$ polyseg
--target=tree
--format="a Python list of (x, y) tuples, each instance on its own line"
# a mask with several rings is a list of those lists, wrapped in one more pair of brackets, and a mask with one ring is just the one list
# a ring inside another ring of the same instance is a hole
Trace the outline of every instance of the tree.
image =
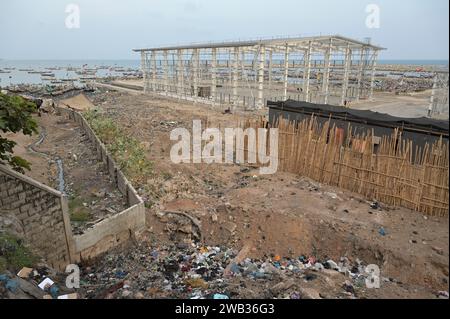
[(37, 112), (37, 106), (32, 102), (25, 99), (19, 96), (11, 96), (1, 93), (0, 94), (0, 164), (6, 164), (10, 166), (15, 170), (24, 174), (24, 168), (30, 170), (30, 163), (23, 158), (13, 155), (13, 149), (16, 143), (2, 136), (1, 133), (6, 133), (10, 132), (15, 133), (21, 132), (26, 135), (32, 135), (33, 133), (37, 133), (37, 122), (32, 118), (32, 114)]

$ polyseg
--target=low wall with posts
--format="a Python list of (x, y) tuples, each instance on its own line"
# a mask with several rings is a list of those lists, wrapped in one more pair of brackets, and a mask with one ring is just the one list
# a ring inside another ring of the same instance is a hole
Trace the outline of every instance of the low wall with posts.
[(127, 240), (134, 235), (135, 232), (142, 230), (145, 226), (145, 207), (143, 201), (118, 167), (112, 157), (107, 151), (105, 146), (96, 135), (83, 116), (79, 113), (69, 108), (57, 107), (57, 113), (77, 123), (82, 129), (96, 148), (98, 160), (104, 164), (111, 178), (120, 192), (125, 196), (127, 200), (128, 208), (125, 210), (98, 223), (80, 235), (73, 236), (75, 249), (75, 260), (81, 260), (90, 259)]
[(59, 269), (64, 269), (67, 264), (91, 259), (128, 240), (145, 227), (145, 208), (144, 203), (133, 187), (120, 170), (106, 149), (105, 145), (99, 140), (81, 114), (75, 111), (58, 107), (57, 111), (63, 116), (76, 122), (83, 130), (97, 149), (98, 160), (103, 162), (117, 188), (127, 199), (127, 209), (96, 224), (80, 235), (72, 235), (67, 199), (64, 194), (31, 178), (16, 172), (5, 166), (0, 165), (0, 217), (13, 219), (13, 223), (22, 226), (19, 232), (36, 253), (43, 257), (52, 266)]

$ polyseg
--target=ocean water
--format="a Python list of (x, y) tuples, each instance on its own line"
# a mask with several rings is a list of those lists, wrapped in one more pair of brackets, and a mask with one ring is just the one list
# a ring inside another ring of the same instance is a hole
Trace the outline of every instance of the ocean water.
[[(78, 78), (81, 77), (73, 71), (68, 71), (67, 68), (79, 68), (84, 67), (90, 69), (102, 67), (108, 67), (105, 69), (98, 69), (96, 77), (120, 76), (124, 74), (121, 72), (117, 72), (109, 68), (120, 68), (137, 71), (140, 70), (140, 60), (136, 60), (0, 60), (0, 72), (3, 70), (10, 73), (0, 73), (0, 82), (0, 86), (5, 86), (19, 84), (36, 84), (47, 83), (42, 81), (40, 74), (30, 74), (25, 71), (20, 71), (20, 69), (31, 69), (35, 71), (46, 71), (50, 68), (61, 68), (61, 70), (54, 70), (48, 71), (54, 73), (57, 80)], [(423, 66), (430, 65), (435, 65), (444, 70), (448, 70), (449, 60), (384, 60), (382, 59), (377, 62), (380, 65), (394, 64), (403, 65), (419, 65)], [(15, 70), (4, 70), (9, 68), (15, 68)]]
[[(11, 73), (0, 73), (0, 86), (3, 86), (19, 84), (37, 84), (44, 83), (41, 78), (41, 74), (31, 74), (26, 71), (20, 71), (20, 69), (31, 69), (34, 71), (46, 71), (54, 73), (56, 80), (78, 78), (81, 77), (74, 72), (76, 71), (68, 71), (67, 68), (85, 68), (90, 69), (102, 67), (108, 67), (105, 69), (97, 69), (96, 77), (121, 76), (124, 72), (117, 72), (109, 68), (122, 68), (131, 71), (138, 71), (140, 68), (140, 60), (0, 60), (0, 70), (2, 70)], [(61, 70), (48, 70), (48, 68), (61, 68)], [(16, 68), (13, 70), (4, 70), (9, 68)]]

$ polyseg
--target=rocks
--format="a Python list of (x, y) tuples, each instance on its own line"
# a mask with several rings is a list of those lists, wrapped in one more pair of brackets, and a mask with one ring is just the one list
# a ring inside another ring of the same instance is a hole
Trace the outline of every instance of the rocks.
[(275, 296), (280, 294), (280, 293), (297, 286), (296, 282), (294, 280), (290, 279), (290, 280), (283, 282), (281, 282), (277, 284), (270, 288), (270, 292)]
[(237, 226), (234, 222), (226, 221), (228, 222), (225, 222), (223, 226), (228, 232), (232, 233), (236, 230)]
[(444, 255), (444, 250), (442, 248), (435, 246), (433, 246), (432, 249), (436, 254), (440, 255)]
[(315, 289), (309, 288), (300, 288), (300, 298), (303, 299), (322, 299), (320, 295)]
[(343, 289), (347, 292), (352, 294), (353, 295), (355, 294), (355, 290), (353, 285), (350, 281), (346, 280), (343, 285)]

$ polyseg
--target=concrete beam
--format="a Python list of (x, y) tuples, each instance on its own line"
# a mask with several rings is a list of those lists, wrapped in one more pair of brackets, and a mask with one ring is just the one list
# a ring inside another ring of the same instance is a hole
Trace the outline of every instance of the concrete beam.
[(156, 51), (152, 51), (151, 57), (152, 73), (152, 91), (156, 92), (157, 90), (157, 73), (156, 56)]
[(211, 66), (211, 78), (212, 82), (211, 89), (211, 96), (213, 100), (213, 102), (216, 102), (216, 98), (217, 98), (216, 94), (217, 90), (216, 91), (217, 85), (217, 49), (215, 48), (212, 49)]
[(309, 102), (310, 98), (309, 97), (310, 85), (311, 65), (311, 60), (312, 46), (311, 42), (310, 42), (304, 58), (305, 62), (303, 76), (303, 86), (304, 84), (303, 90), (304, 94), (304, 98), (306, 102)]
[(240, 48), (238, 47), (234, 47), (233, 50), (233, 56), (232, 77), (232, 87), (233, 105), (235, 109), (238, 105), (239, 98), (237, 88), (238, 82), (239, 62)]
[(370, 92), (369, 99), (372, 100), (373, 100), (373, 94), (375, 81), (376, 65), (377, 65), (378, 51), (374, 51), (372, 61), (371, 79), (370, 84)]
[(341, 98), (341, 103), (342, 107), (345, 103), (345, 102), (347, 95), (348, 86), (350, 70), (352, 52), (349, 45), (346, 50), (345, 57), (344, 67), (344, 71), (342, 87)]
[(332, 37), (330, 40), (329, 46), (325, 53), (325, 60), (324, 62), (325, 66), (323, 74), (322, 91), (324, 95), (324, 104), (328, 104), (329, 88), (330, 67), (331, 67), (330, 63), (331, 61), (330, 59), (332, 51)]
[(199, 62), (199, 49), (194, 49), (193, 52), (193, 66), (192, 70), (193, 80), (193, 95), (195, 102), (198, 98), (198, 84)]
[(265, 46), (261, 44), (259, 52), (259, 57), (258, 78), (258, 87), (257, 104), (257, 108), (261, 110), (264, 106), (264, 78), (265, 58)]
[(361, 47), (360, 54), (360, 62), (358, 70), (357, 79), (356, 102), (357, 101), (361, 100), (360, 99), (362, 87), (362, 81), (364, 73), (364, 68), (366, 53), (366, 49), (362, 48)]
[(177, 50), (177, 85), (177, 93), (180, 95), (184, 95), (184, 74), (183, 55), (183, 51), (184, 50), (181, 49)]
[(289, 47), (290, 46), (286, 45), (284, 55), (284, 72), (283, 85), (284, 83), (283, 95), (285, 102), (287, 99), (288, 82), (289, 68)]
[(143, 87), (144, 93), (146, 93), (148, 92), (148, 88), (147, 69), (146, 57), (147, 53), (145, 51), (141, 51), (141, 68), (143, 76)]
[(168, 52), (166, 49), (163, 53), (164, 61), (163, 78), (164, 76), (164, 91), (166, 94), (166, 96), (169, 92), (169, 77), (168, 58)]

